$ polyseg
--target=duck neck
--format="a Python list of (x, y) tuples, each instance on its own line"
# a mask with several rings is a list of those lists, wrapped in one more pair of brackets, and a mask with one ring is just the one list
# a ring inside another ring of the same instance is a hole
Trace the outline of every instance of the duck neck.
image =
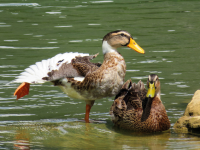
[(102, 50), (104, 55), (111, 52), (116, 52), (116, 49), (109, 44), (108, 43), (107, 41), (103, 41), (102, 46)]
[(161, 99), (160, 92), (160, 90), (159, 90), (156, 95), (159, 99)]
[(147, 118), (148, 120), (148, 116), (149, 118), (151, 108), (152, 102), (154, 98), (147, 98), (146, 96), (144, 103), (146, 104), (143, 104), (143, 111), (141, 119), (141, 122), (146, 121)]

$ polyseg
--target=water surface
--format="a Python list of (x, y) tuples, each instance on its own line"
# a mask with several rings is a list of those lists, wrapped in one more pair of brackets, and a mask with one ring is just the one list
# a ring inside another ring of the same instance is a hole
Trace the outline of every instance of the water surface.
[(127, 69), (126, 80), (131, 78), (133, 82), (137, 82), (141, 80), (146, 83), (147, 78), (150, 73), (158, 74), (161, 82), (161, 86), (162, 100), (166, 108), (172, 127), (179, 117), (181, 117), (194, 92), (200, 87), (199, 82), (199, 58), (200, 54), (199, 49), (199, 42), (200, 36), (199, 32), (200, 2), (191, 0), (151, 1), (142, 0), (134, 1), (128, 0), (123, 2), (118, 0), (104, 1), (74, 1), (46, 0), (40, 1), (36, 0), (30, 1), (13, 0), (11, 4), (5, 0), (1, 0), (0, 5), (0, 104), (0, 139), (0, 149), (9, 149), (24, 146), (33, 149), (148, 149), (199, 149), (200, 145), (199, 138), (192, 135), (175, 134), (171, 128), (171, 133), (155, 134), (136, 134), (114, 129), (108, 113), (114, 98), (106, 98), (96, 101), (92, 109), (90, 117), (95, 122), (88, 125), (80, 121), (84, 118), (85, 110), (85, 101), (71, 99), (58, 88), (53, 86), (49, 82), (42, 85), (31, 85), (30, 94), (17, 101), (13, 93), (19, 84), (7, 84), (11, 81), (21, 72), (30, 65), (43, 59), (47, 59), (59, 53), (70, 52), (78, 52), (94, 54), (101, 53), (93, 62), (102, 62), (103, 56), (101, 49), (102, 39), (105, 34), (111, 31), (119, 29), (126, 30), (131, 33), (133, 37), (141, 47), (145, 49), (146, 55), (139, 54), (127, 48), (122, 48), (118, 50), (125, 58), (127, 65)]

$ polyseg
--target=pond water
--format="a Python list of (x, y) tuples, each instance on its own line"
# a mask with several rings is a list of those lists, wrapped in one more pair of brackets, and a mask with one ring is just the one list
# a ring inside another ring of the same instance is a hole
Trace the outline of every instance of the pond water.
[[(153, 1), (141, 0), (134, 1), (130, 0), (123, 1), (117, 0), (102, 1), (58, 0), (12, 0), (12, 4), (5, 0), (1, 0), (0, 5), (0, 102), (0, 149), (69, 149), (121, 149), (125, 150), (130, 149), (200, 149), (200, 137), (187, 134), (178, 134), (173, 131), (173, 125), (183, 114), (185, 109), (193, 94), (200, 86), (199, 78), (200, 72), (200, 53), (199, 49), (200, 29), (200, 24), (199, 20), (200, 16), (200, 1), (190, 0), (170, 0), (166, 1), (160, 0)], [(85, 110), (85, 101), (71, 99), (58, 88), (48, 83), (41, 85), (31, 85), (30, 94), (17, 101), (13, 94), (19, 84), (7, 84), (14, 79), (17, 75), (30, 65), (43, 59), (47, 59), (59, 53), (70, 52), (78, 52), (94, 54), (101, 53), (93, 62), (102, 62), (103, 58), (101, 46), (103, 36), (109, 32), (118, 29), (127, 30), (133, 36), (136, 41), (146, 52), (143, 56), (127, 48), (122, 48), (118, 50), (125, 58), (127, 66), (126, 80), (131, 78), (133, 82), (146, 81), (149, 74), (154, 73), (159, 76), (161, 83), (161, 97), (164, 104), (171, 123), (171, 127), (170, 132), (159, 134), (137, 134), (113, 128), (113, 123), (110, 121), (109, 110), (114, 98), (106, 98), (96, 101), (91, 111), (90, 119), (94, 120), (94, 123), (86, 124), (80, 120), (84, 119)]]

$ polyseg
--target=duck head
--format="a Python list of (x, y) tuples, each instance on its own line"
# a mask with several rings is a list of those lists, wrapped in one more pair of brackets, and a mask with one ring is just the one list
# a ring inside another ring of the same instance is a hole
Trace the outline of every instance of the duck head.
[(103, 51), (103, 54), (105, 54), (109, 52), (112, 52), (117, 51), (117, 48), (120, 47), (126, 46), (136, 51), (136, 52), (144, 54), (145, 52), (133, 39), (131, 35), (131, 34), (126, 31), (122, 30), (119, 30), (111, 32), (104, 36), (103, 41), (102, 47)]
[(153, 98), (157, 96), (160, 98), (160, 82), (158, 76), (156, 74), (152, 74), (150, 75), (149, 75), (147, 83), (148, 90), (146, 96), (146, 97), (151, 98)]

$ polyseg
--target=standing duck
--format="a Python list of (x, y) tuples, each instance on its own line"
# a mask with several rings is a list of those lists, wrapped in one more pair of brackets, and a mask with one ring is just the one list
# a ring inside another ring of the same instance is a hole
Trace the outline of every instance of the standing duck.
[(140, 53), (144, 54), (145, 52), (133, 39), (131, 35), (126, 31), (121, 30), (117, 30), (109, 33), (103, 37), (102, 48), (104, 56), (104, 60), (102, 64), (98, 63), (93, 63), (89, 61), (94, 58), (99, 54), (93, 55), (86, 54), (80, 53), (69, 53), (59, 54), (49, 59), (38, 62), (28, 68), (17, 77), (13, 82), (18, 83), (23, 83), (15, 90), (14, 96), (16, 95), (18, 99), (28, 94), (29, 92), (30, 84), (44, 83), (48, 81), (52, 82), (55, 86), (59, 86), (63, 92), (65, 92), (69, 97), (86, 101), (86, 106), (85, 122), (89, 124), (89, 116), (90, 110), (93, 105), (95, 100), (116, 95), (119, 91), (124, 83), (124, 79), (126, 70), (126, 66), (125, 61), (121, 54), (117, 50), (117, 48), (126, 46)]
[(160, 82), (157, 75), (153, 74), (150, 74), (147, 82), (148, 92), (145, 88), (144, 84), (140, 81), (136, 84), (134, 83), (132, 84), (131, 80), (129, 80), (123, 85), (121, 90), (120, 91), (117, 95), (114, 102), (113, 103), (110, 110), (110, 115), (112, 116), (112, 120), (115, 126), (124, 129), (132, 130), (138, 132), (156, 132), (168, 130), (170, 127), (170, 122), (167, 115), (165, 108), (160, 98)]

